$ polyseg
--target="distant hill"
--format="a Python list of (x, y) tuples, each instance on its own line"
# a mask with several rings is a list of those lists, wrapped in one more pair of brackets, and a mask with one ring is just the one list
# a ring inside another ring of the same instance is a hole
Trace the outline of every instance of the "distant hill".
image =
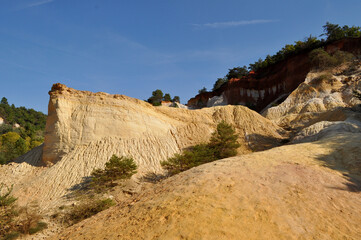
[(33, 148), (41, 144), (44, 139), (44, 133), (46, 121), (46, 116), (44, 113), (23, 107), (15, 107), (14, 104), (9, 104), (7, 99), (3, 97), (0, 103), (0, 118), (2, 119), (0, 122), (0, 164), (4, 164), (9, 162)]

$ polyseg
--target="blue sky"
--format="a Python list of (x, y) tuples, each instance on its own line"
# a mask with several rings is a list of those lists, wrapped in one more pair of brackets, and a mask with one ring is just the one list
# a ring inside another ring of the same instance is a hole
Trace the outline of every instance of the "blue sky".
[(225, 75), (230, 67), (247, 65), (268, 54), (273, 54), (285, 45), (303, 39), (311, 34), (315, 36), (322, 34), (322, 27), (327, 21), (343, 25), (361, 25), (361, 0), (331, 0), (298, 1), (290, 0), (255, 0), (251, 1), (231, 0), (67, 0), (0, 0), (0, 97), (4, 96), (17, 106), (25, 106), (47, 113), (48, 93), (53, 83), (59, 82), (76, 89), (122, 94), (141, 99), (147, 99), (155, 89), (160, 89), (171, 94), (180, 96), (182, 104), (195, 95), (204, 86), (210, 89), (217, 78)]

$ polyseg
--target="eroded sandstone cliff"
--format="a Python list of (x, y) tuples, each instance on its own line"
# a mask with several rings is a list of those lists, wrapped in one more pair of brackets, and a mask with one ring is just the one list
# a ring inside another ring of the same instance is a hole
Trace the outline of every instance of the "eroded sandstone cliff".
[[(292, 56), (280, 62), (263, 69), (255, 74), (252, 74), (241, 79), (232, 79), (226, 84), (225, 84), (219, 89), (213, 92), (208, 92), (199, 94), (188, 101), (188, 106), (192, 108), (197, 108), (206, 107), (208, 102), (210, 101), (214, 102), (216, 98), (222, 97), (221, 105), (225, 105), (229, 104), (234, 105), (245, 105), (253, 108), (259, 112), (269, 104), (278, 98), (283, 95), (287, 95), (297, 88), (299, 84), (303, 82), (306, 76), (311, 71), (311, 65), (308, 55), (310, 51), (305, 51), (293, 56)], [(325, 50), (331, 54), (337, 50), (339, 50), (351, 52), (357, 55), (361, 55), (361, 38), (347, 38), (326, 45)]]
[(49, 206), (58, 204), (71, 187), (79, 183), (96, 168), (102, 168), (114, 153), (119, 156), (132, 156), (138, 165), (138, 175), (150, 172), (162, 172), (160, 161), (165, 160), (189, 146), (208, 141), (218, 122), (224, 120), (234, 126), (239, 136), (240, 148), (238, 153), (242, 154), (277, 146), (282, 138), (283, 129), (248, 108), (240, 106), (228, 106), (197, 110), (163, 107), (155, 107), (143, 101), (121, 95), (113, 95), (105, 93), (95, 93), (73, 89), (61, 84), (55, 84), (50, 92), (49, 110), (46, 128), (44, 145), (24, 155), (11, 165), (0, 167), (0, 173), (3, 182), (14, 185), (14, 193), (19, 197), (19, 202), (24, 204), (32, 200), (39, 200), (42, 206)]

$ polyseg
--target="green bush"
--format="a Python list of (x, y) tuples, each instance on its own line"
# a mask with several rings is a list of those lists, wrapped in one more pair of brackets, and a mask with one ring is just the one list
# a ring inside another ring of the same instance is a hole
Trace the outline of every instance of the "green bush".
[(186, 150), (181, 154), (177, 154), (166, 161), (161, 162), (162, 167), (167, 170), (170, 175), (173, 175), (178, 173), (200, 165), (209, 162), (216, 160), (215, 155), (212, 148), (210, 148), (208, 144), (201, 144), (194, 146), (191, 148)]
[(106, 164), (104, 170), (100, 169), (94, 170), (91, 175), (92, 180), (91, 182), (91, 186), (98, 190), (108, 187), (112, 187), (116, 185), (115, 181), (123, 179), (129, 179), (132, 175), (136, 173), (137, 166), (133, 159), (133, 158), (113, 155), (110, 159)]
[(336, 51), (332, 56), (328, 53), (322, 48), (317, 48), (319, 49), (312, 50), (309, 55), (311, 63), (314, 69), (321, 70), (323, 70), (337, 66), (338, 66), (344, 63), (349, 62), (354, 58), (354, 55), (350, 53), (342, 51)]
[(25, 207), (18, 207), (15, 202), (18, 200), (11, 195), (12, 187), (5, 187), (8, 189), (4, 190), (4, 186), (3, 183), (0, 187), (0, 239), (15, 239), (22, 234), (33, 234), (46, 228), (47, 224), (40, 221), (42, 217), (37, 213), (39, 212), (38, 205), (34, 203), (32, 203)]
[(223, 158), (234, 156), (237, 154), (237, 149), (240, 145), (237, 141), (237, 136), (232, 126), (223, 121), (218, 124), (215, 132), (213, 133), (209, 143), (207, 144), (200, 144), (192, 147), (186, 150), (181, 154), (176, 154), (172, 157), (165, 161), (161, 162), (162, 167), (167, 170), (170, 176), (197, 166)]
[(237, 154), (237, 150), (240, 146), (240, 145), (237, 141), (237, 134), (236, 136), (235, 131), (232, 127), (232, 126), (223, 121), (217, 125), (217, 130), (213, 133), (211, 138), (210, 141), (209, 146), (213, 151), (213, 153), (216, 159), (220, 159), (229, 157), (234, 156)]
[(73, 206), (68, 210), (62, 218), (63, 222), (69, 226), (70, 226), (90, 217), (94, 215), (115, 205), (115, 202), (111, 199), (108, 198), (104, 199), (100, 199), (86, 198), (88, 199), (83, 199), (80, 203)]
[[(11, 195), (13, 188), (14, 187), (8, 187), (3, 184), (0, 184), (0, 207), (5, 207), (10, 206), (18, 199)], [(8, 189), (4, 191), (3, 188), (5, 187)]]
[(340, 65), (344, 63), (352, 61), (355, 57), (353, 54), (348, 52), (337, 50), (333, 55), (333, 56), (336, 60), (337, 61), (337, 65)]

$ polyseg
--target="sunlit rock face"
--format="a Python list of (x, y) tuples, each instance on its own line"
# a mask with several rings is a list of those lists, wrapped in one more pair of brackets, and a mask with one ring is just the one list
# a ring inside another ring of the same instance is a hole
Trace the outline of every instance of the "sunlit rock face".
[(222, 106), (197, 110), (192, 110), (163, 106), (155, 107), (150, 104), (140, 100), (121, 95), (114, 95), (103, 93), (95, 93), (73, 89), (61, 84), (55, 84), (50, 92), (49, 110), (47, 120), (44, 144), (23, 155), (10, 165), (0, 166), (1, 181), (9, 185), (14, 184), (14, 194), (20, 197), (18, 202), (24, 205), (34, 200), (38, 200), (43, 208), (59, 206), (63, 203), (65, 195), (69, 193), (70, 189), (80, 183), (91, 174), (94, 169), (103, 167), (113, 154), (133, 157), (138, 167), (135, 179), (139, 178), (148, 173), (163, 173), (160, 162), (173, 156), (188, 147), (209, 141), (211, 134), (215, 131), (217, 124), (223, 120), (232, 125), (238, 134), (240, 143), (239, 154), (243, 154), (279, 146), (284, 133), (283, 129), (279, 127), (267, 119), (243, 106)]
[[(61, 84), (55, 84), (50, 92), (49, 112), (46, 126), (45, 141), (43, 151), (43, 162), (52, 165), (76, 149), (86, 147), (97, 142), (110, 141), (107, 152), (99, 153), (91, 157), (102, 158), (107, 158), (114, 153), (133, 156), (143, 170), (160, 170), (159, 162), (189, 146), (208, 141), (218, 122), (222, 120), (229, 121), (239, 131), (243, 133), (240, 141), (244, 143), (241, 151), (245, 152), (249, 150), (244, 136), (259, 131), (264, 135), (265, 131), (263, 127), (267, 126), (270, 122), (246, 108), (239, 106), (232, 106), (192, 111), (185, 109), (177, 109), (166, 107), (154, 107), (143, 101), (120, 95), (112, 95), (104, 93), (95, 93), (74, 90)], [(270, 125), (266, 134), (278, 138), (280, 129), (275, 125)], [(256, 128), (251, 126), (251, 121), (245, 116), (250, 116), (260, 123)]]
[[(193, 108), (198, 108), (216, 106), (211, 103), (216, 103), (213, 98), (216, 96), (222, 96), (224, 105), (230, 104), (233, 105), (246, 105), (258, 111), (263, 110), (266, 106), (274, 101), (282, 95), (289, 94), (297, 88), (305, 79), (311, 68), (308, 51), (304, 51), (294, 56), (290, 57), (285, 60), (261, 70), (255, 74), (251, 74), (240, 79), (232, 79), (218, 89), (212, 92), (201, 93), (188, 101), (188, 107)], [(325, 46), (325, 50), (331, 53), (337, 50), (347, 51), (359, 55), (361, 52), (361, 38), (348, 38), (331, 43)]]

